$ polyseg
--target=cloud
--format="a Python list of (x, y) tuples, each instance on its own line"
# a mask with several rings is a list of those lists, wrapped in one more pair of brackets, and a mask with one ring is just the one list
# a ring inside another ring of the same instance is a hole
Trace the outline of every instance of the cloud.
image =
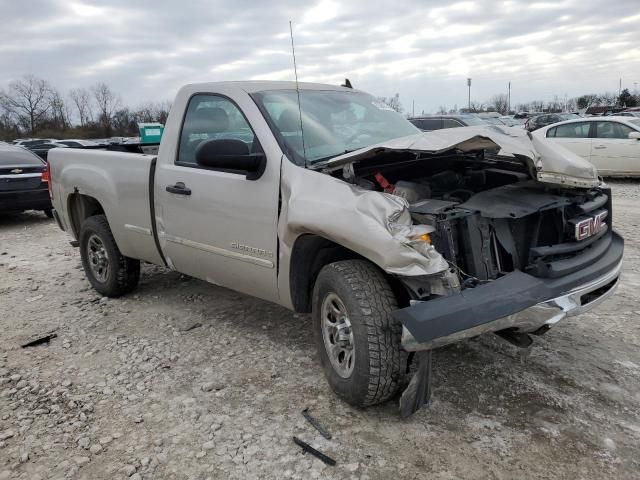
[(171, 98), (182, 84), (198, 81), (257, 79), (293, 79), (288, 21), (293, 20), (299, 80), (341, 83), (346, 76), (357, 87), (385, 97), (398, 93), (407, 108), (415, 101), (416, 110), (435, 111), (439, 105), (465, 105), (467, 96), (466, 77), (473, 77), (472, 98), (482, 101), (504, 90), (511, 80), (513, 103), (588, 92), (617, 90), (619, 77), (629, 87), (640, 80), (640, 63), (637, 0), (617, 0), (603, 5), (600, 0), (557, 0), (553, 1), (503, 0), (458, 1), (434, 5), (418, 0), (391, 3), (380, 0), (340, 2), (331, 0), (236, 1), (200, 0), (177, 2), (150, 0), (30, 0), (29, 2), (0, 2), (3, 27), (0, 31), (0, 87), (28, 72), (38, 75), (63, 90), (105, 81), (130, 104)]

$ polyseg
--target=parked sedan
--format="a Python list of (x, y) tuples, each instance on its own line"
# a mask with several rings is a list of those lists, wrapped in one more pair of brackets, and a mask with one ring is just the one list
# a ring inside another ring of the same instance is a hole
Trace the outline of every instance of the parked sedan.
[(568, 120), (577, 119), (581, 118), (578, 115), (570, 113), (553, 113), (551, 114), (543, 114), (531, 117), (526, 121), (525, 125), (525, 129), (529, 131), (534, 131), (545, 126), (564, 121)]
[(28, 150), (17, 146), (0, 144), (0, 213), (29, 210), (43, 210), (48, 217), (52, 217), (52, 206), (48, 189), (48, 171), (45, 162), (40, 158)]
[(47, 159), (49, 150), (56, 148), (69, 148), (63, 144), (51, 142), (46, 142), (48, 143), (43, 143), (32, 146), (27, 148), (40, 157), (46, 161)]
[(101, 145), (92, 140), (78, 139), (66, 139), (64, 140), (58, 140), (54, 142), (56, 145), (60, 145), (64, 147), (79, 148), (94, 147), (98, 147)]
[(410, 122), (423, 131), (428, 131), (468, 126), (486, 126), (489, 124), (480, 118), (474, 115), (435, 115), (433, 116), (418, 117), (409, 119)]
[(20, 146), (31, 149), (38, 145), (41, 145), (47, 143), (54, 142), (57, 140), (53, 139), (18, 139), (20, 140), (15, 140), (13, 143)]
[(517, 119), (513, 117), (509, 116), (502, 116), (498, 118), (506, 125), (512, 127), (524, 128), (524, 123), (525, 123), (524, 119)]
[(609, 116), (607, 117), (590, 117), (567, 121), (545, 127), (535, 131), (533, 135), (548, 138), (588, 160), (596, 167), (601, 175), (626, 177), (631, 176), (640, 176), (640, 118), (620, 116)]

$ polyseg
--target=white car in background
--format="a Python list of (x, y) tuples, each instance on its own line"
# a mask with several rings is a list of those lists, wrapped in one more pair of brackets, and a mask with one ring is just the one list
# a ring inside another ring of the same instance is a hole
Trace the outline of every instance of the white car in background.
[(565, 148), (588, 160), (597, 168), (600, 175), (621, 177), (640, 176), (640, 118), (624, 116), (609, 116), (605, 117), (590, 117), (571, 120), (557, 123), (535, 130), (532, 135), (547, 138), (561, 145)]
[(65, 147), (77, 148), (92, 147), (97, 147), (101, 145), (95, 142), (96, 141), (81, 139), (65, 139), (63, 140), (57, 140), (53, 143), (61, 145)]

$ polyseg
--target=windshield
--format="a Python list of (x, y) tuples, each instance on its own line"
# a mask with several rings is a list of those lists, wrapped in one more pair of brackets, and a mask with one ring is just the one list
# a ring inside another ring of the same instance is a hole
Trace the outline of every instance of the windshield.
[(570, 113), (566, 113), (564, 114), (560, 114), (559, 117), (563, 120), (569, 120), (581, 118), (578, 115)]
[(486, 123), (493, 125), (496, 125), (503, 126), (506, 124), (497, 118), (491, 117), (482, 118), (482, 120)]
[(460, 116), (459, 118), (468, 126), (485, 126), (489, 123), (490, 124), (492, 123), (489, 122), (484, 121), (487, 120), (476, 116), (470, 115), (468, 116)]
[[(279, 141), (284, 144), (296, 163), (302, 164), (319, 162), (341, 154), (395, 138), (416, 134), (422, 132), (387, 105), (364, 93), (355, 91), (323, 90), (300, 90), (300, 112), (298, 108), (298, 99), (296, 90), (261, 91), (253, 96), (270, 122)], [(302, 137), (300, 115), (302, 119)]]

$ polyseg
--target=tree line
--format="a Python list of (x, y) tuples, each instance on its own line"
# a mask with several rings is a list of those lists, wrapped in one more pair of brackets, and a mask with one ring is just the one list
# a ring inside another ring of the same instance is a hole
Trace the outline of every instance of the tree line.
[(25, 75), (20, 79), (10, 82), (7, 88), (0, 90), (0, 140), (11, 140), (21, 137), (70, 138), (91, 138), (119, 136), (138, 136), (138, 122), (154, 122), (165, 123), (170, 109), (170, 102), (147, 103), (134, 108), (124, 105), (121, 96), (105, 83), (100, 82), (87, 88), (74, 88), (63, 94), (46, 80), (30, 75)]
[[(138, 123), (165, 122), (171, 105), (169, 101), (148, 103), (132, 108), (123, 104), (121, 96), (102, 81), (88, 88), (74, 88), (63, 94), (46, 80), (30, 75), (25, 75), (21, 79), (10, 82), (8, 88), (0, 90), (0, 140), (12, 140), (19, 137), (90, 138), (138, 135)], [(538, 112), (571, 112), (594, 106), (615, 106), (634, 107), (640, 105), (640, 95), (631, 93), (626, 88), (618, 95), (611, 93), (587, 94), (572, 98), (561, 98), (556, 96), (550, 101), (537, 100), (513, 105), (510, 110), (507, 94), (498, 94), (483, 102), (472, 101), (470, 107), (471, 112), (497, 112), (504, 115), (521, 111)], [(391, 97), (376, 98), (401, 114), (404, 110), (398, 92)], [(436, 113), (442, 114), (459, 112), (456, 104), (451, 110), (442, 105)]]
[[(509, 99), (507, 94), (500, 94), (494, 95), (488, 100), (484, 102), (472, 101), (469, 108), (463, 107), (474, 113), (485, 112), (497, 112), (503, 115), (512, 114), (519, 112), (547, 112), (551, 113), (574, 112), (592, 107), (602, 106), (615, 107), (635, 107), (640, 105), (640, 95), (631, 93), (626, 87), (619, 95), (613, 93), (587, 94), (571, 98), (555, 96), (550, 101), (536, 100), (512, 105), (509, 112)], [(445, 106), (440, 106), (437, 113), (442, 114), (457, 112), (458, 108), (456, 104), (453, 109), (449, 109)]]

